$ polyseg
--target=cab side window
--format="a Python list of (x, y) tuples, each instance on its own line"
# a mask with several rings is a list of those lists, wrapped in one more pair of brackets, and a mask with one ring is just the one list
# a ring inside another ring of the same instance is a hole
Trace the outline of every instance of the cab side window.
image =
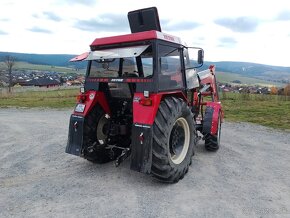
[(170, 90), (179, 89), (183, 87), (183, 85), (181, 67), (180, 52), (178, 48), (169, 46), (159, 45), (159, 64), (160, 68), (159, 79), (159, 90)]

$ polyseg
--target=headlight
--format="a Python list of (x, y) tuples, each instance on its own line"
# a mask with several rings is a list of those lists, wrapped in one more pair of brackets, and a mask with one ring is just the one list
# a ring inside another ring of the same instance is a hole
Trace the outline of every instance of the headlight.
[(82, 112), (80, 113), (84, 112), (85, 106), (85, 104), (77, 104), (76, 109), (75, 107), (75, 112)]

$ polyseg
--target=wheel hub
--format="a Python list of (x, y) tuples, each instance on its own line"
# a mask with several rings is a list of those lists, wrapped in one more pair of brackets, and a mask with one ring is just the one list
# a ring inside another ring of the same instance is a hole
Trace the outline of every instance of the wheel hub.
[(186, 157), (189, 146), (190, 140), (190, 134), (189, 127), (187, 121), (183, 118), (181, 117), (176, 120), (171, 131), (169, 141), (169, 150), (170, 154), (169, 155), (172, 162), (176, 164), (180, 164), (185, 158)]
[(100, 144), (103, 144), (107, 137), (108, 127), (109, 120), (105, 117), (105, 115), (101, 117), (98, 123), (97, 128), (96, 135), (97, 133), (97, 139), (98, 139)]
[(171, 154), (172, 154), (179, 156), (182, 151), (182, 147), (183, 148), (185, 134), (183, 128), (179, 126), (175, 125), (172, 130), (172, 132), (170, 142), (171, 144), (170, 149)]

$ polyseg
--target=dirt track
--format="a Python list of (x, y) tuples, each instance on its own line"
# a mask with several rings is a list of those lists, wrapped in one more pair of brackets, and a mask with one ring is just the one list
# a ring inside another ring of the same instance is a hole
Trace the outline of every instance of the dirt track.
[(196, 154), (193, 158), (193, 164), (185, 178), (176, 184), (168, 185), (155, 182), (151, 177), (129, 170), (129, 160), (125, 161), (119, 168), (115, 168), (112, 163), (101, 165), (94, 165), (85, 160), (65, 153), (65, 149), (70, 111), (66, 110), (12, 109), (0, 109), (0, 217), (147, 217), (290, 217), (290, 133), (270, 129), (256, 125), (241, 123), (224, 123), (222, 131), (222, 148), (216, 153), (209, 153), (205, 151), (201, 141), (196, 150)]

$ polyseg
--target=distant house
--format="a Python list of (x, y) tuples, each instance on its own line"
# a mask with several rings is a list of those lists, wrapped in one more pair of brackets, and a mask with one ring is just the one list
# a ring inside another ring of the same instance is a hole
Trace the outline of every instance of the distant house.
[(256, 93), (259, 94), (270, 94), (270, 90), (271, 92), (270, 88), (266, 87), (261, 87), (259, 88), (258, 88)]
[(60, 85), (60, 81), (47, 77), (42, 77), (44, 78), (34, 78), (30, 80), (23, 81), (18, 85), (25, 86), (32, 86), (45, 87), (49, 88), (50, 87), (58, 86)]

